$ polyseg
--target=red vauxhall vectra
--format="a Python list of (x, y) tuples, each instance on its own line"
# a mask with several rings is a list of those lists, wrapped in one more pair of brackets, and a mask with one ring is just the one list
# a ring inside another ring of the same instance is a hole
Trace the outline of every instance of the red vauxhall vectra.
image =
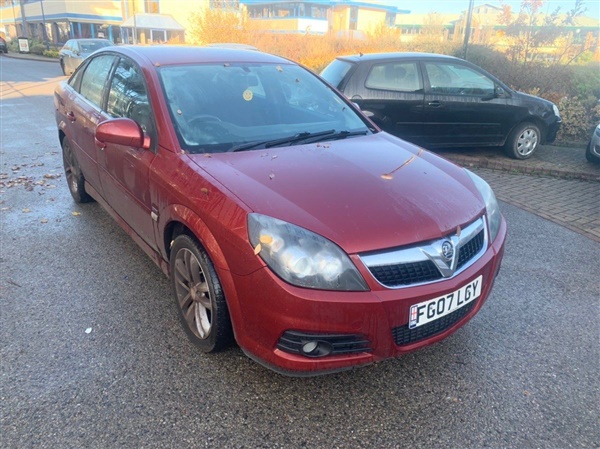
[(289, 375), (313, 375), (342, 370), (401, 355), (446, 338), (478, 313), (491, 291), (503, 254), (507, 227), (489, 185), (473, 173), (380, 130), (338, 92), (314, 74), (289, 60), (255, 51), (217, 48), (123, 46), (102, 49), (87, 59), (55, 92), (56, 119), (69, 189), (76, 202), (98, 201), (171, 279), (174, 297), (185, 331), (204, 353), (216, 352), (234, 339), (248, 356), (271, 369)]

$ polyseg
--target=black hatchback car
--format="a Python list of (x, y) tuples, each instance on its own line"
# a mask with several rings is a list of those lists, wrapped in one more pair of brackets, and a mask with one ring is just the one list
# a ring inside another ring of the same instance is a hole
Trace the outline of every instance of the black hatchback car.
[(540, 144), (554, 142), (561, 122), (559, 110), (552, 102), (513, 90), (492, 75), (473, 64), (461, 59), (443, 55), (420, 53), (381, 53), (339, 57), (328, 65), (320, 75), (361, 108), (363, 112), (385, 131), (427, 148), (504, 146), (508, 155), (517, 159), (528, 159)]

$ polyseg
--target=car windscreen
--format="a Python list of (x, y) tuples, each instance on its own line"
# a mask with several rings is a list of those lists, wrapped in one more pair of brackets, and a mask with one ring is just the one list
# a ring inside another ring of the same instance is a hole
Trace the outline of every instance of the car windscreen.
[(260, 142), (270, 143), (287, 138), (295, 138), (288, 144), (300, 143), (301, 137), (329, 133), (341, 133), (346, 136), (369, 132), (367, 125), (359, 115), (314, 74), (294, 64), (218, 64), (164, 66), (158, 69), (170, 115), (182, 149), (196, 153), (210, 153), (223, 152), (244, 147), (248, 149), (261, 147)]
[(349, 62), (337, 59), (332, 62), (322, 71), (320, 75), (331, 84), (336, 87), (339, 87), (342, 81), (350, 69), (352, 68), (353, 64)]
[(85, 54), (91, 53), (101, 48), (106, 47), (111, 45), (111, 43), (106, 41), (90, 41), (88, 42), (80, 42), (81, 53), (87, 53)]

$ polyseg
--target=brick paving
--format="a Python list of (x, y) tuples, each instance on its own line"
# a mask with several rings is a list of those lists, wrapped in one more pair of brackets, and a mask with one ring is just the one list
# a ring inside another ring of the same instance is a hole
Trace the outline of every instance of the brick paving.
[(498, 199), (514, 205), (584, 235), (593, 240), (600, 242), (600, 182), (571, 179), (563, 179), (554, 177), (527, 175), (498, 170), (484, 169), (474, 169), (474, 171), (487, 181), (493, 189)]

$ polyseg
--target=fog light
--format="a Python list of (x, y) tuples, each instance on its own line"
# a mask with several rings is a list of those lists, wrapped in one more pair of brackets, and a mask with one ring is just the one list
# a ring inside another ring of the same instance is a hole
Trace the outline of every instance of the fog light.
[(332, 350), (333, 350), (332, 346), (329, 342), (325, 341), (315, 340), (311, 340), (313, 341), (304, 342), (301, 347), (301, 353), (308, 357), (323, 357), (331, 354)]

